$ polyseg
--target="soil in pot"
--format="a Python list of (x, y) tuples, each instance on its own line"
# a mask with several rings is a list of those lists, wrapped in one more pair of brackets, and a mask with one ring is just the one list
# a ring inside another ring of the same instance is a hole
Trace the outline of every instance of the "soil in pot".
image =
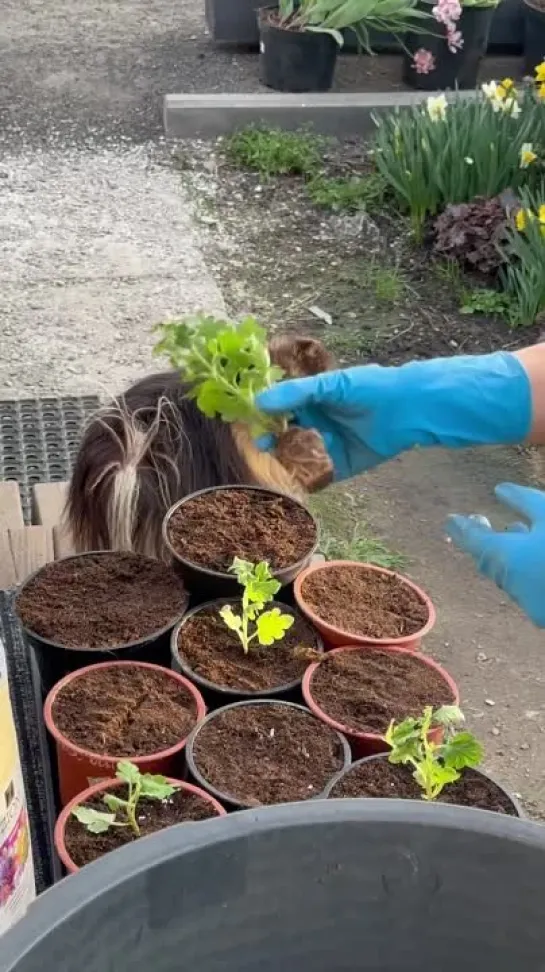
[(196, 703), (189, 690), (165, 673), (135, 666), (124, 665), (91, 671), (71, 681), (60, 690), (53, 704), (52, 716), (55, 724), (71, 743), (93, 753), (125, 758), (146, 756), (168, 749), (187, 736), (195, 724), (197, 717)]
[[(349, 798), (354, 797), (375, 798), (422, 799), (422, 791), (412, 776), (410, 769), (405, 766), (391, 764), (386, 757), (372, 757), (359, 763), (349, 770), (332, 788), (329, 794), (329, 798)], [(517, 815), (516, 809), (506, 793), (489, 778), (475, 770), (469, 768), (464, 770), (459, 780), (445, 787), (436, 802), (488, 810), (509, 815)]]
[(170, 517), (167, 529), (170, 543), (179, 556), (192, 563), (208, 569), (224, 572), (228, 571), (235, 556), (256, 563), (266, 560), (273, 572), (296, 564), (307, 556), (317, 542), (317, 528), (311, 515), (299, 504), (284, 495), (259, 490), (229, 489), (218, 489), (198, 496), (181, 505)]
[(108, 650), (144, 639), (166, 627), (182, 615), (187, 605), (188, 597), (180, 577), (166, 564), (136, 553), (109, 553), (71, 557), (46, 565), (25, 586), (17, 598), (16, 609), (24, 627), (42, 637), (74, 650)]
[[(289, 685), (301, 679), (309, 662), (308, 649), (318, 650), (320, 643), (314, 630), (296, 610), (284, 604), (270, 605), (281, 607), (282, 613), (294, 615), (294, 623), (281, 640), (270, 646), (261, 646), (255, 641), (246, 655), (236, 634), (228, 629), (218, 613), (225, 601), (218, 601), (199, 609), (184, 621), (178, 636), (178, 652), (184, 662), (186, 675), (195, 674), (221, 689), (237, 690), (244, 694), (259, 693)], [(238, 613), (240, 602), (233, 601), (234, 609)]]
[[(213, 805), (197, 794), (180, 789), (167, 799), (162, 801), (142, 798), (138, 804), (138, 821), (141, 838), (180, 823), (207, 819), (218, 814)], [(139, 839), (129, 827), (112, 827), (107, 832), (99, 834), (90, 833), (75, 817), (70, 816), (67, 821), (64, 834), (64, 842), (69, 856), (77, 867), (82, 867), (109, 852)], [(107, 810), (100, 796), (95, 796), (85, 801), (85, 806), (103, 812)]]
[(345, 751), (338, 735), (301, 707), (273, 702), (269, 703), (237, 704), (219, 710), (203, 724), (195, 737), (192, 754), (195, 766), (207, 784), (242, 806), (249, 807), (310, 799), (322, 793), (328, 782), (345, 764)]
[(325, 655), (312, 675), (311, 696), (323, 712), (337, 723), (357, 732), (381, 735), (386, 731), (391, 720), (401, 721), (407, 717), (421, 715), (425, 706), (437, 707), (454, 702), (453, 693), (441, 673), (427, 664), (411, 652), (361, 648), (355, 651), (339, 651)]
[(334, 627), (359, 636), (377, 639), (395, 639), (415, 634), (422, 629), (428, 620), (429, 610), (427, 606), (415, 592), (396, 575), (361, 569), (350, 566), (332, 566), (326, 570), (313, 572), (302, 582), (301, 595), (315, 614)]

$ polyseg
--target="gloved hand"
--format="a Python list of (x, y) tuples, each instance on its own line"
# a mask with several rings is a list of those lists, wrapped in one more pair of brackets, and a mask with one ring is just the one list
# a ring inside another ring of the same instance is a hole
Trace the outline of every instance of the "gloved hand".
[[(268, 414), (290, 413), (298, 425), (316, 428), (322, 435), (335, 467), (336, 478), (341, 479), (358, 474), (412, 447), (440, 445), (456, 448), (474, 445), (519, 443), (527, 437), (532, 423), (532, 393), (527, 373), (517, 358), (505, 351), (488, 355), (456, 357), (409, 363), (400, 367), (362, 366), (282, 382), (257, 397), (257, 405)], [(266, 449), (271, 442), (259, 442)]]
[(495, 532), (483, 517), (452, 515), (447, 519), (446, 533), (460, 549), (471, 555), (481, 573), (496, 583), (499, 588), (507, 593), (537, 626), (545, 628), (545, 495), (542, 491), (513, 484), (502, 484), (495, 489), (497, 498), (529, 521), (530, 526), (519, 522), (515, 523), (504, 532)]

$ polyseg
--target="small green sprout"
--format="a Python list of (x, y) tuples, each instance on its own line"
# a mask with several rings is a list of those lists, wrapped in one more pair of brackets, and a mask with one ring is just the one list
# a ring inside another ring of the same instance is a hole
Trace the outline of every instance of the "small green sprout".
[(105, 833), (112, 827), (130, 827), (136, 837), (140, 837), (140, 830), (137, 819), (137, 809), (139, 801), (142, 797), (162, 801), (173, 795), (178, 788), (159, 775), (141, 774), (137, 766), (129, 761), (123, 760), (117, 764), (116, 778), (127, 784), (128, 790), (127, 800), (112, 793), (105, 793), (101, 799), (110, 812), (101, 811), (82, 805), (74, 808), (71, 813), (90, 833), (97, 834)]
[(251, 643), (256, 640), (261, 646), (269, 646), (282, 639), (294, 622), (294, 617), (289, 614), (283, 614), (277, 607), (264, 611), (265, 606), (273, 600), (281, 585), (272, 575), (266, 561), (256, 565), (236, 557), (230, 569), (236, 574), (237, 579), (243, 590), (241, 615), (236, 614), (230, 605), (225, 605), (220, 611), (220, 615), (227, 627), (239, 636), (245, 655), (249, 652)]
[[(464, 768), (478, 766), (484, 756), (482, 746), (469, 731), (456, 731), (456, 727), (465, 721), (463, 713), (456, 705), (446, 705), (435, 710), (430, 706), (425, 708), (422, 716), (418, 718), (409, 717), (397, 725), (392, 721), (384, 737), (391, 748), (388, 758), (391, 763), (413, 766), (413, 777), (423, 791), (423, 798), (429, 801), (437, 799), (445, 786), (458, 780)], [(435, 743), (429, 740), (430, 729), (443, 726), (443, 742)]]

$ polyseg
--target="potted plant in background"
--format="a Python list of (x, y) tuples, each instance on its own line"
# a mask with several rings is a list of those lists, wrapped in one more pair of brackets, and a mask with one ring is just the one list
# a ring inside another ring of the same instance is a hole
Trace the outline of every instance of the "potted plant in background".
[(408, 85), (421, 90), (468, 89), (476, 86), (480, 63), (486, 52), (493, 16), (500, 0), (439, 0), (432, 6), (433, 0), (419, 0), (420, 10), (431, 10), (435, 25), (433, 32), (424, 36), (422, 32), (412, 31), (407, 34), (403, 79)]
[(260, 43), (260, 78), (263, 84), (276, 90), (293, 92), (328, 91), (332, 85), (338, 49), (344, 44), (343, 31), (350, 30), (354, 32), (359, 48), (371, 53), (369, 30), (385, 32), (401, 35), (418, 21), (422, 24), (432, 19), (426, 11), (418, 9), (415, 0), (324, 0), (280, 0), (278, 5), (262, 7), (258, 12)]

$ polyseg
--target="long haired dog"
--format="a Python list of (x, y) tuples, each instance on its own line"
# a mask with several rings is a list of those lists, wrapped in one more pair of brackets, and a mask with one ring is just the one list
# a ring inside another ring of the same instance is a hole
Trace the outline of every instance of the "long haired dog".
[[(66, 517), (77, 551), (109, 549), (134, 551), (160, 558), (166, 557), (161, 531), (164, 515), (177, 500), (194, 491), (208, 487), (232, 484), (269, 486), (297, 496), (301, 496), (301, 489), (274, 457), (257, 449), (245, 426), (207, 419), (185, 395), (187, 391), (177, 372), (170, 371), (152, 375), (138, 382), (116, 401), (100, 410), (90, 421), (83, 436), (69, 488), (66, 511)], [(269, 346), (271, 358), (290, 378), (320, 373), (335, 367), (332, 358), (320, 342), (311, 338), (284, 337), (272, 338)]]

